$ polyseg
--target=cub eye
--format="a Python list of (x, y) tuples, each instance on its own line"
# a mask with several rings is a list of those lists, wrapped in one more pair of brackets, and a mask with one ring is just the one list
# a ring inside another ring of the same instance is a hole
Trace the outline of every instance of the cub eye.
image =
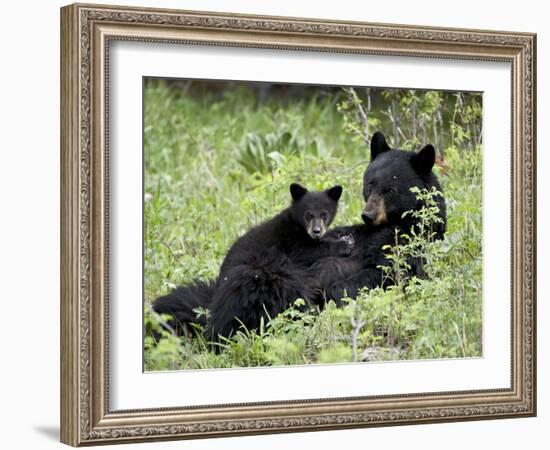
[(328, 218), (328, 212), (324, 210), (323, 210), (320, 215), (323, 220), (327, 220)]
[(307, 211), (304, 216), (306, 221), (312, 220), (314, 216), (313, 215), (311, 212)]
[(388, 188), (384, 188), (383, 191), (384, 194), (392, 194), (396, 192), (396, 189), (391, 187), (386, 187)]

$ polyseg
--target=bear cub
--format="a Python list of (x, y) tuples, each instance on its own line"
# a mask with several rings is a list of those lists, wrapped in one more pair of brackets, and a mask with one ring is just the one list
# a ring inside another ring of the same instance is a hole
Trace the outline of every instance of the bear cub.
[(195, 321), (193, 310), (200, 305), (210, 310), (209, 319), (204, 323), (211, 338), (228, 337), (244, 325), (248, 330), (260, 327), (262, 319), (266, 321), (285, 310), (297, 299), (313, 300), (315, 296), (308, 279), (308, 269), (316, 261), (329, 256), (346, 257), (350, 255), (354, 244), (352, 235), (343, 233), (336, 237), (328, 237), (327, 231), (335, 216), (343, 188), (337, 185), (323, 191), (311, 191), (294, 182), (290, 187), (291, 205), (271, 219), (252, 228), (232, 245), (223, 261), (218, 278), (215, 282), (196, 281), (186, 286), (180, 286), (166, 296), (156, 299), (153, 303), (153, 309), (158, 313), (170, 313), (180, 325)]
[(213, 338), (217, 336), (229, 336), (242, 325), (249, 329), (258, 328), (262, 319), (266, 321), (285, 310), (298, 298), (309, 300), (314, 296), (310, 289), (306, 271), (316, 260), (329, 256), (349, 256), (353, 243), (347, 236), (343, 238), (327, 239), (325, 235), (336, 214), (338, 204), (342, 191), (342, 186), (336, 186), (321, 192), (310, 191), (294, 182), (290, 187), (292, 202), (290, 206), (271, 219), (251, 229), (233, 244), (222, 263), (216, 289), (210, 307), (209, 331)]

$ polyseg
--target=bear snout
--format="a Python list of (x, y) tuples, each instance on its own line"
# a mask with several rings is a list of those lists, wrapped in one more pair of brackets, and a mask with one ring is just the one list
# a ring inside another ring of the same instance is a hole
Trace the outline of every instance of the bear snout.
[(376, 216), (376, 211), (374, 210), (366, 210), (366, 209), (361, 213), (361, 217), (365, 224), (369, 224), (373, 222), (375, 220)]
[(374, 194), (367, 199), (367, 203), (361, 215), (363, 221), (367, 224), (379, 225), (383, 224), (387, 222), (387, 216), (384, 198), (378, 195)]
[(325, 235), (326, 231), (326, 227), (324, 223), (321, 219), (313, 219), (308, 225), (306, 230), (310, 237), (314, 239), (315, 240), (319, 240)]

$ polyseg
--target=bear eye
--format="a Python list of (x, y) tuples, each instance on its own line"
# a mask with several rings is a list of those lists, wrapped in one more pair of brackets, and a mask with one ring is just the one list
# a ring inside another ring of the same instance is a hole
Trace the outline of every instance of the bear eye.
[(304, 216), (306, 221), (312, 220), (313, 218), (313, 214), (309, 211), (307, 211)]
[(327, 220), (328, 218), (328, 212), (325, 210), (323, 210), (320, 215), (323, 220)]
[(386, 187), (388, 188), (384, 188), (383, 191), (384, 194), (392, 194), (396, 192), (396, 189), (391, 187)]

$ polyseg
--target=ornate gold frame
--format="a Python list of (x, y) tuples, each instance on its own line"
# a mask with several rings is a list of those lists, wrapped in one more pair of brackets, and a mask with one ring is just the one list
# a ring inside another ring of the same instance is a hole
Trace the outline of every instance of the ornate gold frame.
[[(222, 436), (465, 420), (532, 416), (536, 414), (535, 255), (536, 242), (535, 179), (535, 128), (536, 38), (534, 34), (272, 17), (74, 4), (61, 9), (61, 395), (61, 441), (74, 446), (152, 440)], [(108, 399), (107, 266), (108, 151), (107, 68), (111, 40), (128, 40), (208, 44), (212, 45), (444, 58), (508, 61), (512, 67), (512, 308), (512, 384), (509, 389), (361, 398), (300, 401), (154, 410), (110, 411)]]

